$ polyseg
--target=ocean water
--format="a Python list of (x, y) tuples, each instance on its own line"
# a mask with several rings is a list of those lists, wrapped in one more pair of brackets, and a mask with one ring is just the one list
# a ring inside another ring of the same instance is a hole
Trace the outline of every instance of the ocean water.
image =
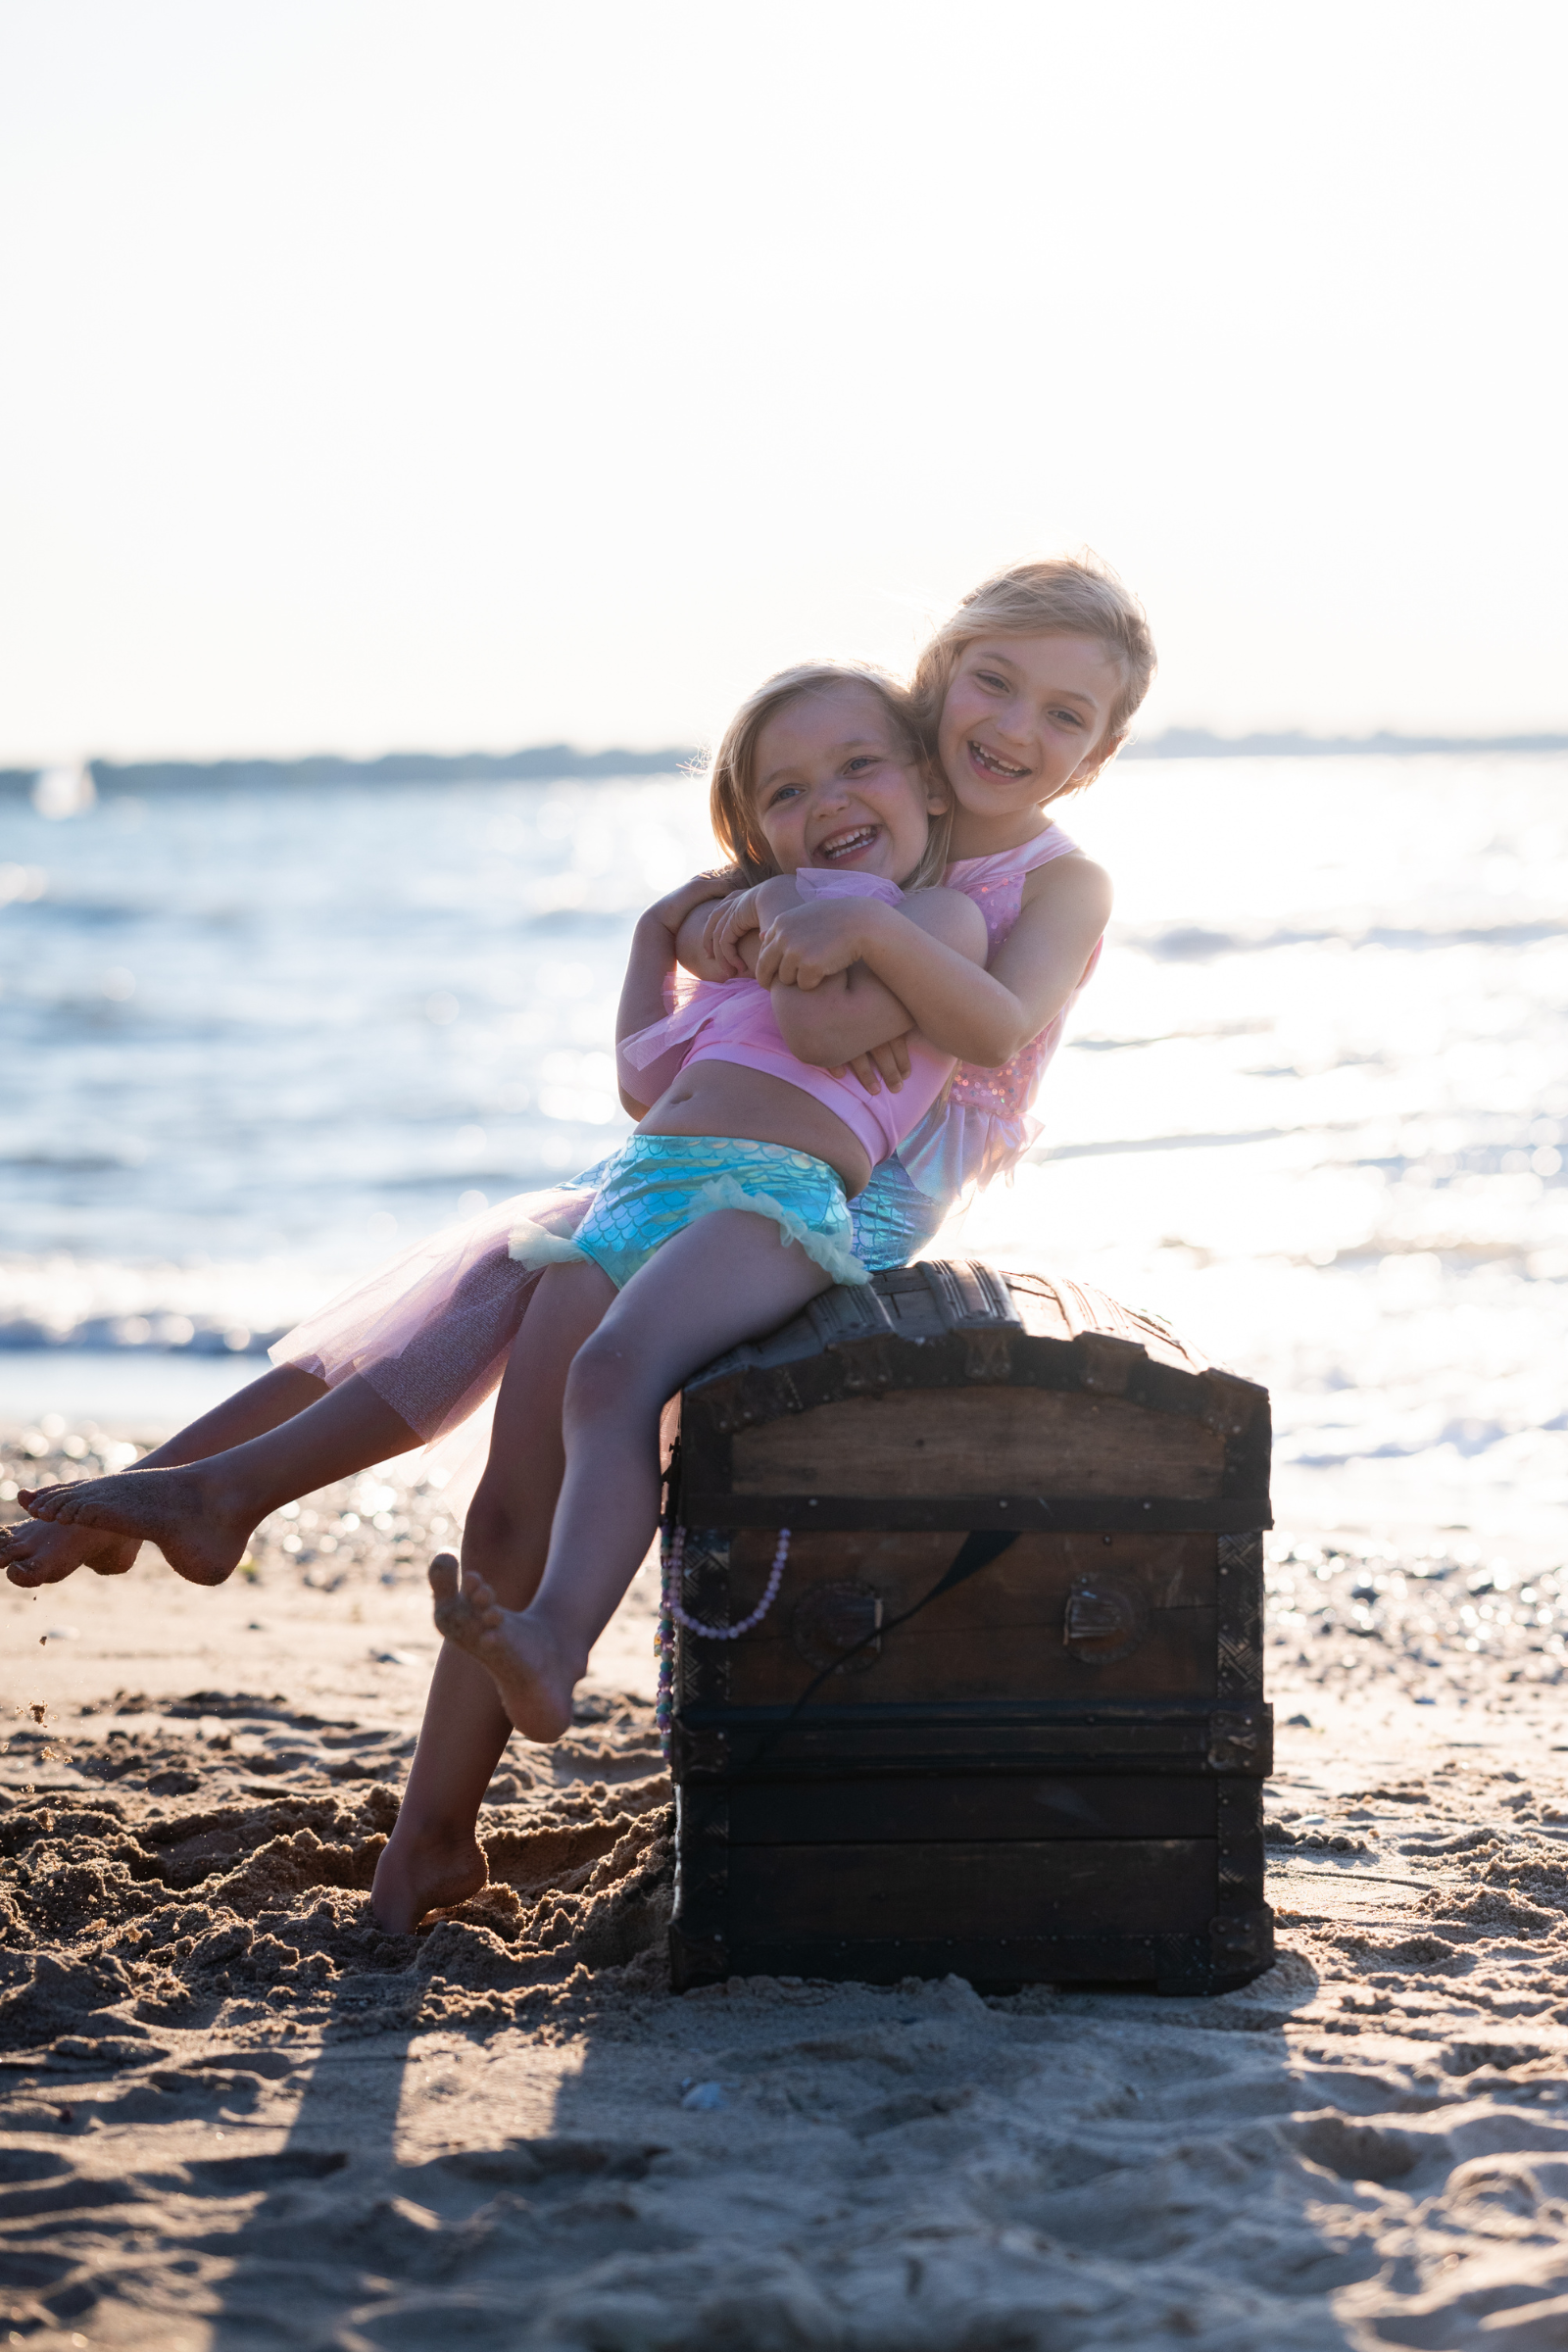
[[(1069, 828), (1113, 870), (1119, 897), (1110, 947), (1042, 1098), (1043, 1137), (1030, 1164), (977, 1204), (944, 1247), (1073, 1274), (1163, 1311), (1203, 1348), (1274, 1390), (1281, 1524), (1443, 1531), (1446, 1540), (1551, 1545), (1568, 1496), (1568, 760), (1518, 756), (1129, 761), (1070, 811)], [(15, 797), (0, 804), (0, 1417), (32, 1421), (51, 1411), (157, 1427), (255, 1373), (265, 1342), (376, 1256), (469, 1208), (592, 1163), (623, 1135), (609, 1045), (624, 947), (639, 906), (711, 857), (700, 783), (677, 776), (585, 783), (164, 792), (51, 823)]]

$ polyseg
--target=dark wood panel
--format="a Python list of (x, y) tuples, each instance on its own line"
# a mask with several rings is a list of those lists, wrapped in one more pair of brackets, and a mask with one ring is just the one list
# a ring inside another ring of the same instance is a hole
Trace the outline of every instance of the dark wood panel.
[(723, 1529), (799, 1529), (804, 1525), (838, 1530), (971, 1531), (975, 1529), (1149, 1533), (1245, 1533), (1274, 1526), (1265, 1487), (1231, 1497), (1175, 1501), (1157, 1498), (1052, 1497), (1020, 1495), (1003, 1499), (989, 1494), (935, 1497), (914, 1494), (802, 1498), (799, 1494), (734, 1494), (711, 1462), (689, 1451), (680, 1487), (678, 1514), (685, 1525)]
[(675, 1720), (672, 1763), (677, 1781), (853, 1780), (891, 1774), (924, 1775), (961, 1772), (1135, 1775), (1260, 1780), (1272, 1771), (1272, 1709), (1265, 1704), (1210, 1709), (1123, 1704), (1095, 1709), (962, 1707), (827, 1707), (815, 1702), (789, 1722), (783, 1710), (751, 1712), (722, 1708), (693, 1710)]
[[(683, 1692), (705, 1646), (722, 1673), (723, 1694), (734, 1706), (791, 1705), (827, 1660), (811, 1634), (812, 1595), (851, 1585), (881, 1605), (882, 1636), (832, 1676), (821, 1696), (869, 1703), (1046, 1699), (1087, 1705), (1109, 1699), (1205, 1700), (1216, 1691), (1215, 1541), (1213, 1537), (1023, 1537), (985, 1568), (902, 1626), (894, 1622), (932, 1592), (955, 1555), (952, 1536), (872, 1534), (808, 1535), (796, 1539), (780, 1593), (762, 1624), (731, 1645), (683, 1636)], [(765, 1589), (773, 1545), (763, 1534), (743, 1530), (729, 1542), (728, 1590), (705, 1575), (709, 1622), (726, 1623), (751, 1613)], [(1127, 1597), (1139, 1622), (1129, 1653), (1102, 1660), (1066, 1642), (1072, 1596), (1103, 1588)]]
[[(856, 1290), (827, 1292), (777, 1333), (734, 1350), (687, 1383), (682, 1409), (683, 1501), (689, 1521), (747, 1526), (796, 1524), (805, 1469), (816, 1480), (820, 1525), (1004, 1526), (1009, 1508), (1037, 1527), (1210, 1527), (1238, 1532), (1268, 1523), (1269, 1412), (1265, 1390), (1204, 1366), (1164, 1327), (1064, 1282), (1008, 1281), (983, 1266), (923, 1264)], [(752, 1454), (789, 1456), (789, 1478), (771, 1487)], [(863, 1436), (876, 1429), (884, 1461), (867, 1476)], [(962, 1440), (953, 1416), (973, 1421), (984, 1441), (978, 1447)], [(1078, 1457), (1087, 1462), (1085, 1487), (1065, 1484)]]
[[(933, 1611), (887, 1634), (876, 1656), (862, 1672), (832, 1677), (841, 1689), (853, 1680), (857, 1699), (871, 1702), (1040, 1699), (1092, 1704), (1096, 1697), (1200, 1701), (1214, 1696), (1216, 1677), (1215, 1611), (1198, 1608), (1153, 1613), (1138, 1650), (1112, 1667), (1088, 1664), (1063, 1647), (1059, 1614), (1000, 1637), (991, 1630), (944, 1627)], [(751, 1644), (747, 1636), (733, 1645), (729, 1656), (728, 1696), (735, 1706), (792, 1705), (816, 1674), (786, 1640)]]
[(727, 1937), (732, 1942), (784, 1938), (1084, 1936), (1179, 1936), (1205, 1933), (1216, 1906), (1216, 1848), (1211, 1838), (991, 1843), (825, 1844), (731, 1847), (728, 1866)]
[(678, 1992), (733, 1975), (778, 1975), (895, 1985), (909, 1976), (936, 1981), (955, 1974), (981, 1990), (1010, 1990), (1027, 1984), (1126, 1984), (1163, 1993), (1211, 1994), (1244, 1984), (1271, 1962), (1272, 1955), (1228, 1977), (1216, 1971), (1208, 1937), (1001, 1937), (809, 1939), (797, 1937), (689, 1940), (677, 1927), (670, 1935), (672, 1983)]
[(735, 1975), (773, 1975), (890, 1984), (910, 1977), (937, 1979), (956, 1974), (983, 1991), (1038, 1984), (1141, 1986), (1152, 1994), (1212, 1995), (1247, 1984), (1273, 1963), (1272, 1921), (1264, 1913), (1265, 1926), (1249, 1936), (1244, 1955), (1215, 1950), (1212, 1937), (999, 1937), (814, 1939), (693, 1939), (674, 1928), (670, 1936), (672, 1979), (676, 1991)]
[(1032, 1387), (987, 1386), (968, 1390), (897, 1389), (822, 1404), (738, 1432), (733, 1441), (731, 1484), (737, 1494), (785, 1493), (853, 1497), (968, 1494), (988, 1489), (997, 1495), (1167, 1496), (1188, 1499), (1218, 1495), (1225, 1466), (1225, 1437), (1197, 1419), (1161, 1413), (1125, 1399)]
[[(840, 1783), (735, 1783), (723, 1794), (729, 1848), (745, 1845), (1067, 1839), (1213, 1838), (1218, 1824), (1216, 1783), (1190, 1778), (1006, 1775), (979, 1773), (915, 1779), (884, 1779)], [(683, 1790), (679, 1819), (683, 1850), (709, 1826)]]
[[(1137, 1580), (1152, 1608), (1213, 1607), (1217, 1595), (1216, 1538), (1205, 1533), (1169, 1536), (1028, 1533), (927, 1612), (932, 1622), (1009, 1630), (1041, 1622), (1042, 1606), (1058, 1610), (1073, 1577), (1106, 1568)], [(956, 1556), (957, 1545), (951, 1532), (870, 1530), (818, 1533), (808, 1528), (793, 1530), (789, 1559), (777, 1603), (758, 1634), (770, 1639), (809, 1583), (859, 1576), (877, 1586), (890, 1618), (915, 1602), (936, 1584)], [(770, 1570), (775, 1543), (764, 1530), (737, 1530), (729, 1543), (732, 1600), (737, 1616), (748, 1615), (762, 1595)]]

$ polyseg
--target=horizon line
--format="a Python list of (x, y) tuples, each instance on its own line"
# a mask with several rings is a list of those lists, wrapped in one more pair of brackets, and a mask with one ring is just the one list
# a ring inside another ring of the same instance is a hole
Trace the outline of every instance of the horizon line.
[[(83, 762), (96, 785), (131, 791), (165, 785), (369, 782), (402, 783), (523, 780), (547, 781), (664, 773), (700, 765), (704, 755), (694, 747), (586, 752), (564, 742), (497, 753), (392, 752), (368, 758), (328, 754), (117, 761), (95, 757)], [(1128, 742), (1118, 757), (1125, 760), (1272, 757), (1335, 758), (1360, 756), (1406, 757), (1436, 754), (1513, 754), (1568, 751), (1568, 731), (1486, 736), (1409, 735), (1384, 728), (1362, 736), (1314, 736), (1301, 729), (1261, 730), (1226, 737), (1202, 728), (1171, 726), (1152, 738)], [(0, 792), (30, 791), (50, 763), (0, 767)]]

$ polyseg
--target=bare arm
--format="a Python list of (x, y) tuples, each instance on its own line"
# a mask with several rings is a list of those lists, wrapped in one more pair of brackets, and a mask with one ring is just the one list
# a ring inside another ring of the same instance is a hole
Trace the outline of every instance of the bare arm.
[[(828, 973), (809, 989), (776, 978), (770, 986), (774, 1011), (786, 1043), (804, 1061), (834, 1068), (914, 1027), (941, 1053), (956, 1052), (945, 1035), (933, 1035), (950, 1024), (954, 1009), (949, 994), (940, 987), (923, 986), (929, 1021), (911, 1022), (911, 1009), (866, 962), (858, 959), (845, 970)], [(983, 969), (987, 944), (984, 922), (973, 903), (955, 892), (940, 890), (918, 894), (899, 909), (882, 907), (878, 902), (857, 902), (886, 913), (906, 932), (909, 956), (939, 957), (941, 971), (956, 978), (954, 995), (990, 984)]]
[[(675, 944), (676, 958), (684, 969), (699, 979), (722, 981), (744, 975), (751, 967), (736, 946), (726, 947), (719, 930), (720, 918), (731, 908), (742, 907), (759, 896), (757, 888), (739, 894), (715, 893), (718, 903), (708, 901), (696, 904), (678, 927)], [(757, 944), (755, 919), (749, 926), (754, 949)]]
[[(878, 1004), (902, 1007), (905, 1021), (940, 1052), (970, 1059), (977, 1046), (985, 1050), (1007, 1018), (1010, 999), (984, 970), (985, 925), (972, 902), (951, 890), (918, 893), (896, 907), (877, 900), (817, 901), (780, 914), (764, 930), (758, 966), (760, 980), (794, 984), (808, 1001), (849, 985), (868, 1017)], [(838, 1021), (819, 1030), (823, 1041), (864, 1031), (858, 1018), (848, 1031)]]
[(956, 893), (921, 894), (898, 909), (874, 901), (818, 901), (775, 915), (764, 936), (758, 977), (789, 979), (813, 994), (836, 972), (858, 960), (906, 1004), (913, 1024), (936, 1047), (981, 1066), (1000, 1066), (1052, 1020), (1077, 986), (1110, 910), (1109, 876), (1086, 858), (1071, 856), (1029, 876), (1023, 913), (989, 973), (967, 969), (943, 941), (921, 938), (909, 919), (925, 895), (951, 899)]
[[(750, 968), (739, 948), (742, 937), (760, 930), (758, 905), (761, 886), (754, 886), (702, 908), (704, 952), (737, 975)], [(836, 1077), (854, 1076), (868, 1094), (900, 1091), (910, 1070), (908, 1041), (913, 1029), (908, 1029), (832, 1068)], [(682, 951), (682, 961), (690, 960)]]
[[(701, 937), (701, 911), (730, 889), (730, 875), (700, 874), (657, 903), (640, 917), (634, 931), (617, 1012), (616, 1045), (663, 1017), (666, 1009), (665, 991), (676, 961), (678, 936), (696, 922)], [(617, 1053), (620, 1102), (629, 1115), (640, 1119), (660, 1097), (678, 1069), (683, 1048), (672, 1048), (670, 1053), (639, 1071)]]
[(1054, 1019), (1083, 979), (1085, 968), (1109, 920), (1113, 898), (1111, 879), (1102, 867), (1084, 858), (1072, 855), (1058, 859), (1028, 877), (1020, 919), (996, 956), (992, 976), (1009, 991), (1021, 1007), (1018, 1034), (1004, 1060)]
[(746, 969), (739, 948), (740, 938), (759, 929), (759, 905), (764, 885), (758, 885), (748, 889), (735, 891), (716, 904), (703, 907), (702, 933), (704, 953), (724, 966), (733, 977)]

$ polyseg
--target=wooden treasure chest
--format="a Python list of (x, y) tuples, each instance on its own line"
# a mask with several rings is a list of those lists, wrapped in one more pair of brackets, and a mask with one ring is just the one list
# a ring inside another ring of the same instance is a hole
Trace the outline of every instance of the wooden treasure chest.
[(1271, 1714), (1262, 1697), (1262, 1531), (1270, 1525), (1268, 1393), (1204, 1363), (1160, 1322), (1069, 1282), (936, 1261), (878, 1274), (867, 1288), (831, 1290), (770, 1338), (728, 1353), (686, 1387), (670, 1488), (679, 1602), (671, 1727), (679, 1836), (671, 1967), (677, 1988), (753, 1973), (878, 1982), (956, 1973), (986, 1987), (1036, 1982), (1149, 1982), (1169, 1992), (1216, 1991), (1245, 1983), (1272, 1962), (1272, 1917), (1263, 1900), (1262, 1784), (1271, 1767)]

